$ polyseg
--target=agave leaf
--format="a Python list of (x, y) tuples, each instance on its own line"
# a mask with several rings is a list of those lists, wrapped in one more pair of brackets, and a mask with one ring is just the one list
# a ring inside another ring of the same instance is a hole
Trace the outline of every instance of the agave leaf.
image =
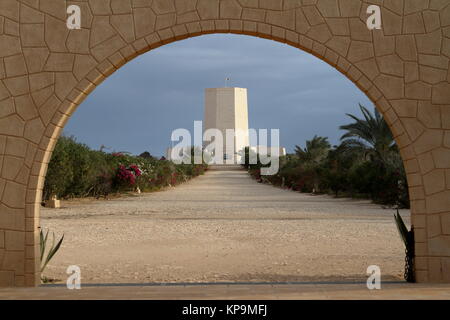
[(40, 239), (41, 237), (41, 263), (42, 263), (46, 249), (47, 245), (48, 235), (49, 231), (46, 232), (45, 237), (43, 232), (41, 229)]
[[(64, 238), (64, 234), (55, 246), (55, 235), (53, 232), (53, 236), (52, 245), (49, 250), (44, 261), (43, 257), (42, 255), (41, 262), (45, 262), (41, 265), (41, 272), (43, 272), (47, 265), (60, 248)], [(41, 245), (41, 254), (45, 256), (45, 248), (47, 244), (48, 236), (48, 230), (47, 233), (43, 239), (44, 240), (40, 243), (43, 244), (43, 248)]]
[(53, 231), (52, 236), (53, 236), (52, 239), (52, 244), (49, 250), (50, 253), (53, 249), (55, 244), (55, 234)]
[(56, 245), (56, 246), (51, 249), (48, 255), (48, 261), (50, 261), (60, 248), (61, 245), (64, 239), (64, 235), (63, 235)]
[[(56, 252), (57, 250), (55, 252), (55, 235), (53, 232), (52, 244), (47, 254), (44, 265), (42, 266), (42, 270), (44, 270), (47, 265), (50, 261)], [(62, 242), (62, 239), (59, 241)], [(59, 250), (59, 247), (58, 248)]]
[(403, 222), (401, 218), (402, 217), (396, 216), (396, 221), (397, 229), (402, 240), (406, 247), (407, 243), (407, 237), (403, 226)]
[[(41, 271), (45, 268), (49, 261), (48, 256), (52, 249), (54, 245), (54, 238), (55, 236), (53, 232), (53, 241), (52, 245), (48, 250), (47, 254), (44, 260), (45, 261), (41, 261), (41, 263), (43, 262), (42, 268), (41, 266)], [(49, 230), (48, 232), (47, 230), (47, 234), (45, 238), (45, 247), (47, 247), (47, 240), (48, 240), (47, 238)], [(45, 256), (45, 251), (44, 254)]]
[(45, 250), (45, 246), (43, 230), (41, 228), (40, 233), (40, 261), (42, 262)]
[(397, 212), (394, 216), (397, 228), (398, 231), (401, 237), (403, 242), (404, 242), (405, 246), (407, 246), (407, 236), (409, 231), (408, 230), (402, 218), (399, 213), (398, 209), (397, 208)]

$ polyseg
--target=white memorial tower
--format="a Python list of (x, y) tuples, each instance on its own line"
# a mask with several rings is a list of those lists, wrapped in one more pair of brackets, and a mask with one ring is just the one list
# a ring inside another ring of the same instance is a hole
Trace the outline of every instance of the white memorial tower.
[[(237, 154), (249, 145), (248, 105), (247, 98), (247, 89), (243, 88), (227, 87), (222, 88), (211, 88), (205, 89), (204, 130), (213, 129), (218, 129), (224, 138), (224, 147), (223, 152), (224, 156), (224, 160), (233, 159), (241, 159)], [(233, 142), (227, 141), (226, 129), (232, 129), (236, 132)], [(233, 148), (227, 147), (227, 143)]]

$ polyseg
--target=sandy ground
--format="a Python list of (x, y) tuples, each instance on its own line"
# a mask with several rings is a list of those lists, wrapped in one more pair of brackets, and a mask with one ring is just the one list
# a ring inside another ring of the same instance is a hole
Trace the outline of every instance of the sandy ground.
[[(369, 265), (380, 265), (383, 280), (401, 280), (404, 264), (404, 250), (393, 220), (393, 210), (384, 209), (367, 201), (332, 198), (328, 196), (315, 196), (284, 190), (255, 182), (243, 171), (209, 171), (207, 174), (175, 188), (160, 192), (108, 200), (82, 200), (63, 202), (63, 209), (42, 209), (41, 214), (41, 224), (58, 235), (65, 234), (65, 239), (62, 247), (45, 271), (44, 276), (65, 281), (67, 277), (65, 270), (70, 265), (78, 265), (81, 269), (83, 283), (114, 283), (256, 281), (349, 281), (366, 279), (366, 270)], [(409, 224), (409, 211), (405, 210), (401, 213)]]

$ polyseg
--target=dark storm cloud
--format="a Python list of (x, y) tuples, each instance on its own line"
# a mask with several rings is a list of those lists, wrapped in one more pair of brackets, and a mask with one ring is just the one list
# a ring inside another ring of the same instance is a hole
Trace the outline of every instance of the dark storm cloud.
[(297, 144), (303, 145), (305, 140), (317, 134), (329, 137), (332, 143), (337, 143), (341, 134), (338, 130), (338, 126), (349, 121), (344, 113), (358, 113), (358, 102), (372, 107), (366, 96), (340, 73), (322, 61), (300, 50), (272, 41), (244, 36), (222, 35), (209, 35), (177, 42), (152, 51), (134, 60), (106, 80), (79, 108), (66, 128), (66, 134), (72, 134), (95, 149), (104, 144), (112, 150), (138, 153), (147, 150), (156, 155), (163, 155), (166, 148), (170, 146), (170, 136), (173, 129), (180, 128), (192, 129), (194, 120), (203, 120), (203, 88), (225, 86), (225, 77), (231, 77), (230, 85), (248, 88), (250, 126), (254, 128), (280, 128), (281, 142), (289, 151)]

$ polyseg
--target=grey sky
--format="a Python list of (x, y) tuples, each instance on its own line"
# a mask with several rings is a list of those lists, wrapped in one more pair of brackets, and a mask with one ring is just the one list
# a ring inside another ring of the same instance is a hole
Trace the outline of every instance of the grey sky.
[(219, 34), (197, 37), (173, 43), (151, 51), (135, 59), (123, 67), (98, 87), (78, 109), (66, 127), (65, 134), (73, 136), (97, 150), (102, 145), (109, 147), (109, 151), (128, 151), (136, 154), (147, 151), (155, 155), (163, 155), (170, 144), (171, 131), (180, 127), (192, 130), (194, 120), (202, 120), (204, 88), (225, 86), (225, 77), (231, 77), (230, 86), (248, 88), (250, 128), (280, 128), (281, 145), (292, 151), (295, 145), (302, 145), (316, 134), (329, 137), (331, 143), (337, 144), (342, 133), (338, 129), (339, 125), (350, 122), (345, 113), (359, 113), (358, 102), (373, 109), (373, 105), (355, 85), (333, 68), (315, 57), (295, 48), (276, 42), (247, 36)]

